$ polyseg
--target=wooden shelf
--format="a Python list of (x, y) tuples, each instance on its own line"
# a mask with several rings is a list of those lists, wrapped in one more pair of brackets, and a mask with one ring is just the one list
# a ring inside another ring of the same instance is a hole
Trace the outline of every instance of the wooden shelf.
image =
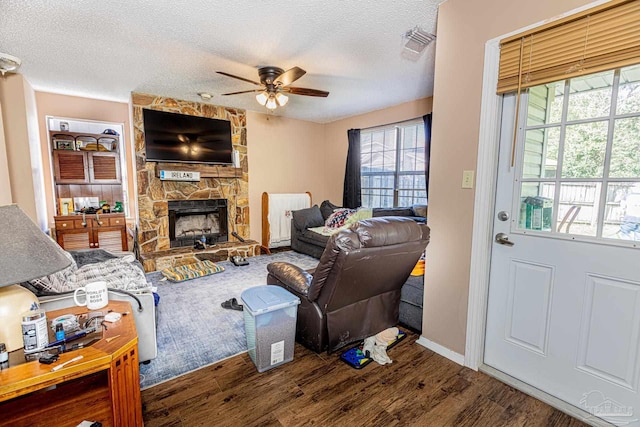
[(63, 135), (72, 136), (74, 139), (79, 136), (86, 136), (93, 137), (97, 139), (104, 138), (111, 138), (115, 139), (120, 140), (120, 135), (115, 135), (99, 133), (99, 134), (92, 133), (86, 132), (81, 132), (59, 131), (49, 131), (49, 135), (51, 139), (55, 135)]
[(155, 176), (159, 179), (161, 170), (167, 170), (185, 172), (199, 172), (202, 178), (237, 178), (242, 177), (242, 169), (230, 166), (199, 164), (173, 163), (156, 163), (155, 168)]
[[(51, 142), (51, 147), (53, 151), (72, 151), (95, 152), (108, 152), (115, 153), (119, 152), (120, 146), (120, 135), (103, 134), (99, 134), (84, 132), (53, 131), (49, 131), (49, 138)], [(97, 143), (95, 150), (90, 149), (58, 150), (53, 142), (55, 139), (62, 140), (76, 141), (78, 137), (88, 137), (93, 138), (97, 141), (101, 139), (110, 139), (116, 141), (115, 149), (100, 150), (98, 147), (99, 143)]]

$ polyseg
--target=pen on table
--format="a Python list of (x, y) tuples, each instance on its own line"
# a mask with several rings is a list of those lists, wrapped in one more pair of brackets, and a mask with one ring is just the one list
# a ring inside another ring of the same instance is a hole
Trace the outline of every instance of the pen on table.
[(51, 371), (54, 372), (60, 369), (69, 364), (79, 360), (83, 358), (82, 354), (70, 360), (52, 368)]
[(85, 337), (88, 333), (92, 332), (94, 331), (83, 330), (74, 335), (49, 343), (45, 348), (53, 347), (61, 345), (77, 339)]

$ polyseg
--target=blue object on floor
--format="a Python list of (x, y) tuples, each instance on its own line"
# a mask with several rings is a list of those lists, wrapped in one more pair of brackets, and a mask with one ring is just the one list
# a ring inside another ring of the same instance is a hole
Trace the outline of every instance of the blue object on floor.
[[(347, 350), (341, 354), (340, 359), (344, 362), (355, 369), (361, 369), (363, 368), (373, 361), (373, 359), (367, 355), (362, 352), (364, 343), (362, 341), (361, 343)], [(407, 334), (403, 331), (399, 330), (398, 334), (395, 340), (388, 343), (387, 350), (391, 349), (393, 347), (399, 342), (405, 338)]]

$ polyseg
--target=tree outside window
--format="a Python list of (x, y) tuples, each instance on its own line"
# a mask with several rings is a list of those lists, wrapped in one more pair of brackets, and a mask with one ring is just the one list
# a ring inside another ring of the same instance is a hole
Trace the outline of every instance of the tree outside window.
[(526, 111), (526, 124), (523, 128), (524, 150), (520, 158), (520, 217), (518, 223), (520, 229), (536, 229), (529, 217), (536, 209), (548, 211), (548, 221), (538, 222), (538, 230), (554, 233), (563, 233), (594, 238), (640, 240), (640, 219), (632, 212), (636, 193), (640, 198), (640, 64), (538, 86), (530, 88), (523, 100)]

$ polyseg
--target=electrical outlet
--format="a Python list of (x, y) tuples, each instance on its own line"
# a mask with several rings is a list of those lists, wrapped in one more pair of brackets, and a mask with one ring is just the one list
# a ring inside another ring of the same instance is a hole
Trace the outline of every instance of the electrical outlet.
[(474, 180), (474, 171), (472, 170), (464, 170), (463, 173), (462, 184), (462, 188), (465, 189), (471, 189), (473, 188)]

